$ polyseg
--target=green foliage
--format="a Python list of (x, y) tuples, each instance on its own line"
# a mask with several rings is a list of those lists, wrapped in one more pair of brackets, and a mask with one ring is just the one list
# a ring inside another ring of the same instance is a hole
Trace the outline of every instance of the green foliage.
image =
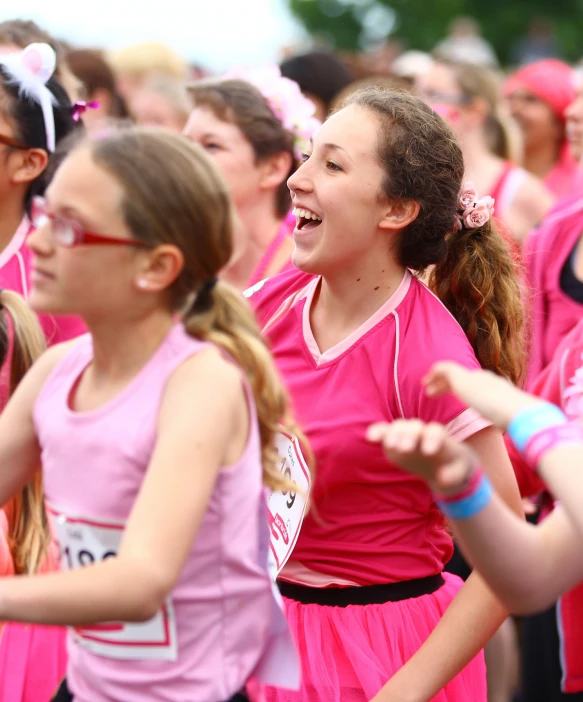
[(479, 22), (483, 35), (491, 42), (502, 62), (508, 61), (511, 48), (517, 38), (524, 35), (530, 21), (535, 17), (549, 18), (555, 25), (557, 38), (566, 59), (577, 60), (583, 56), (583, 40), (581, 34), (583, 23), (583, 0), (288, 0), (293, 13), (298, 17), (310, 34), (327, 42), (336, 49), (352, 52), (361, 48), (367, 37), (367, 12), (375, 5), (382, 5), (395, 13), (395, 21), (391, 33), (393, 38), (402, 40), (408, 48), (431, 50), (446, 35), (448, 26), (452, 19), (459, 15), (471, 16)]

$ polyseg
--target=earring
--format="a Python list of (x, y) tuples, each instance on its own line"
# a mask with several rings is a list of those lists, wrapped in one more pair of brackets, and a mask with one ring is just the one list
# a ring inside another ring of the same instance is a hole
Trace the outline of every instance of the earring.
[(144, 289), (147, 288), (148, 284), (146, 280), (144, 279), (140, 279), (137, 284), (140, 289)]

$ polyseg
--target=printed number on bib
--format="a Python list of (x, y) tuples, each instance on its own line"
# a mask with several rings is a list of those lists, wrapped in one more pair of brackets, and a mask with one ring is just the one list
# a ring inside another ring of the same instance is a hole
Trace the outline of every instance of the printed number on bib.
[(297, 439), (282, 432), (276, 436), (276, 445), (280, 459), (280, 469), (285, 478), (296, 486), (290, 490), (271, 492), (268, 497), (268, 516), (270, 523), (270, 549), (273, 560), (271, 564), (274, 576), (279, 574), (292, 553), (299, 534), (306, 510), (311, 483), (311, 476)]
[[(177, 660), (176, 627), (173, 608), (170, 597), (161, 609), (150, 621), (142, 623), (133, 623), (111, 622), (73, 629), (76, 642), (95, 654), (118, 659), (136, 659)], [(69, 515), (51, 505), (47, 505), (53, 528), (53, 533), (59, 544), (61, 570), (69, 570), (79, 568), (117, 555), (125, 524)]]

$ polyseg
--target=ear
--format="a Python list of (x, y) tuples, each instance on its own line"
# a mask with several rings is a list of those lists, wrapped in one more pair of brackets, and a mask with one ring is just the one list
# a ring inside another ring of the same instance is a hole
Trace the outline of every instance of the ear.
[(163, 244), (147, 252), (141, 260), (139, 268), (134, 278), (134, 286), (140, 290), (151, 292), (162, 292), (168, 289), (178, 278), (184, 267), (184, 258), (182, 252), (175, 245)]
[(47, 152), (43, 149), (34, 148), (23, 151), (13, 152), (13, 154), (17, 154), (20, 158), (19, 164), (12, 174), (12, 182), (15, 184), (25, 184), (30, 183), (43, 173), (48, 164), (49, 157)]
[(388, 203), (384, 216), (379, 225), (380, 228), (386, 230), (402, 230), (410, 224), (418, 217), (420, 210), (420, 203), (415, 200), (407, 199), (397, 199)]
[(480, 97), (475, 97), (467, 107), (465, 107), (464, 111), (466, 115), (466, 121), (472, 123), (472, 125), (477, 126), (482, 125), (486, 120), (491, 110), (486, 100)]
[(287, 178), (292, 165), (292, 157), (290, 153), (286, 152), (280, 152), (262, 160), (260, 165), (261, 175), (259, 184), (261, 189), (266, 190), (272, 190), (277, 188)]

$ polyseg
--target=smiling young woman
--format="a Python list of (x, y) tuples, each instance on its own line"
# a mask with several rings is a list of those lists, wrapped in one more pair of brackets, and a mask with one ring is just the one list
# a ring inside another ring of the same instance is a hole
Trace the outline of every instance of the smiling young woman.
[[(366, 427), (380, 417), (389, 422), (403, 417), (442, 422), (451, 435), (475, 448), (502, 495), (519, 512), (519, 495), (500, 433), (462, 403), (450, 397), (426, 401), (420, 380), (437, 359), (454, 359), (467, 368), (487, 367), (516, 381), (522, 373), (520, 293), (511, 258), (487, 213), (474, 223), (468, 215), (459, 226), (460, 196), (464, 166), (460, 149), (446, 123), (421, 100), (405, 94), (373, 89), (357, 93), (315, 133), (312, 148), (289, 182), (297, 219), (293, 262), (299, 270), (283, 274), (254, 287), (248, 293), (271, 344), (280, 371), (290, 391), (297, 418), (309, 438), (318, 467), (313, 510), (306, 518), (291, 558), (280, 575), (280, 588), (286, 599), (287, 615), (302, 657), (303, 687), (299, 693), (269, 690), (269, 699), (307, 702), (386, 701), (485, 702), (485, 670), (480, 650), (507, 615), (476, 574), (465, 583), (442, 571), (452, 552), (452, 542), (427, 487), (392, 464), (387, 465), (378, 447), (366, 442)], [(434, 265), (429, 290), (412, 273)]]

